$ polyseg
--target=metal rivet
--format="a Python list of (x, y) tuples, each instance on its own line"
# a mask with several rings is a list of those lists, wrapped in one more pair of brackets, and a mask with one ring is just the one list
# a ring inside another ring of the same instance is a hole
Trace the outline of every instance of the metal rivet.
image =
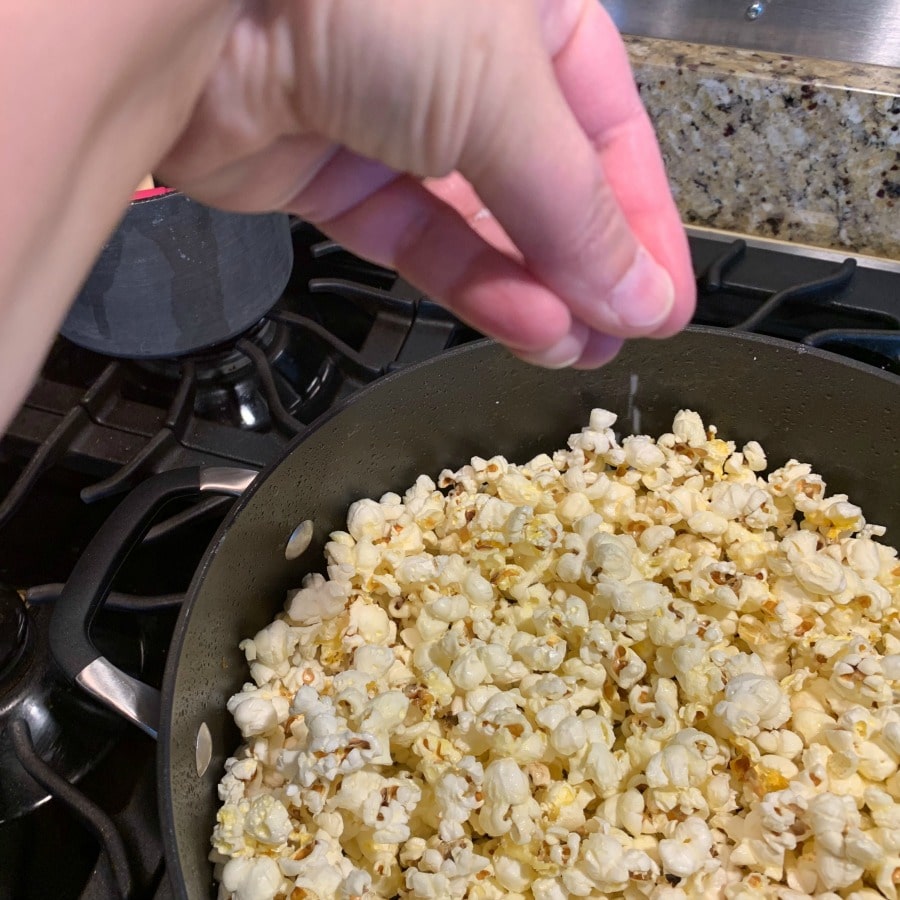
[(745, 12), (745, 18), (751, 21), (758, 19), (765, 11), (765, 4), (764, 0), (756, 0), (748, 6)]
[(304, 520), (292, 533), (288, 540), (285, 550), (285, 558), (290, 561), (297, 558), (304, 553), (311, 543), (314, 531), (314, 523), (310, 520)]
[(212, 756), (212, 740), (210, 730), (204, 721), (198, 730), (195, 747), (195, 760), (198, 777), (202, 777), (208, 769)]

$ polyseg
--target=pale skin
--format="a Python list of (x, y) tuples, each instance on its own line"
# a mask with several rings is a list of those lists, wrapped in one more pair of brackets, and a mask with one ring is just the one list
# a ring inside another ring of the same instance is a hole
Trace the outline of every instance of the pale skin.
[(7, 176), (0, 202), (0, 430), (22, 401), (80, 283), (128, 202), (132, 189), (149, 170), (203, 202), (238, 211), (283, 210), (302, 216), (358, 254), (391, 266), (469, 323), (532, 363), (552, 367), (597, 367), (612, 358), (627, 337), (669, 337), (687, 324), (694, 307), (694, 283), (684, 231), (672, 199), (654, 134), (638, 97), (620, 37), (596, 0), (113, 0), (6, 0), (0, 7), (0, 121), (0, 170)]

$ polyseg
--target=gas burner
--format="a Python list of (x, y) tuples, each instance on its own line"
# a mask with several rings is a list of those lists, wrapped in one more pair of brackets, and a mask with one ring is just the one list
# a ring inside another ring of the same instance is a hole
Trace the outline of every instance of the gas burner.
[(36, 755), (66, 783), (75, 784), (96, 766), (116, 740), (123, 727), (117, 719), (86, 700), (82, 692), (69, 686), (57, 673), (50, 657), (48, 638), (50, 611), (47, 607), (28, 608), (16, 591), (0, 586), (0, 825), (16, 820), (49, 800), (52, 792), (28, 774), (30, 757)]
[[(236, 348), (237, 340), (222, 344), (201, 353), (189, 354), (182, 357), (150, 360), (135, 360), (132, 364), (135, 369), (135, 380), (142, 388), (148, 374), (152, 377), (161, 378), (170, 384), (181, 379), (185, 366), (193, 364), (195, 381), (199, 384), (223, 381), (245, 375), (253, 368), (249, 357)], [(268, 353), (274, 341), (276, 328), (275, 323), (265, 319), (249, 329), (242, 338), (257, 344), (260, 349)]]
[[(348, 398), (367, 383), (395, 369), (428, 358), (478, 336), (393, 273), (351, 255), (302, 222), (293, 231), (294, 271), (278, 304), (239, 336), (210, 349), (175, 358), (113, 358), (85, 350), (60, 337), (52, 348), (33, 391), (8, 431), (2, 447), (7, 459), (24, 460), (8, 491), (0, 490), (0, 528), (10, 521), (45, 472), (61, 463), (69, 470), (86, 473), (95, 480), (81, 490), (81, 499), (90, 504), (121, 493), (149, 474), (185, 465), (233, 465), (262, 468), (278, 458), (287, 442), (334, 404)], [(221, 510), (221, 499), (204, 501)]]
[(338, 370), (332, 358), (314, 343), (304, 343), (282, 322), (266, 318), (238, 339), (205, 352), (177, 359), (145, 360), (129, 362), (126, 394), (139, 402), (168, 406), (179, 393), (187, 391), (193, 396), (193, 413), (201, 419), (230, 425), (241, 430), (265, 431), (279, 427), (292, 434), (300, 430), (300, 423), (312, 421), (328, 407), (337, 389)]

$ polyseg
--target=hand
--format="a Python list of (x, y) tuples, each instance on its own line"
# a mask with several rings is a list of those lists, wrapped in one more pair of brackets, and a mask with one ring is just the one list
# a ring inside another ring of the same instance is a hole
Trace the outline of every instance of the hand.
[(673, 202), (653, 131), (640, 101), (619, 35), (597, 0), (259, 0), (244, 5), (185, 130), (157, 170), (166, 181), (205, 202), (242, 211), (282, 209), (309, 220), (352, 251), (396, 270), (474, 327), (506, 344), (520, 357), (543, 365), (595, 367), (611, 359), (628, 336), (669, 337), (688, 322), (694, 306), (694, 283), (685, 234)]

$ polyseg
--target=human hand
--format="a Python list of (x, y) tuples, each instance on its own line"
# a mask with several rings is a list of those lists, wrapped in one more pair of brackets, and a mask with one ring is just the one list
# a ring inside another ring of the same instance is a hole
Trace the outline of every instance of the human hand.
[(655, 137), (636, 90), (622, 42), (598, 0), (394, 0), (259, 0), (245, 4), (188, 125), (157, 171), (169, 183), (207, 203), (241, 211), (284, 210), (309, 220), (353, 252), (395, 269), (471, 325), (507, 345), (517, 356), (544, 365), (594, 367), (610, 360), (626, 337), (673, 335), (691, 318), (695, 285), (685, 235), (671, 197)]

